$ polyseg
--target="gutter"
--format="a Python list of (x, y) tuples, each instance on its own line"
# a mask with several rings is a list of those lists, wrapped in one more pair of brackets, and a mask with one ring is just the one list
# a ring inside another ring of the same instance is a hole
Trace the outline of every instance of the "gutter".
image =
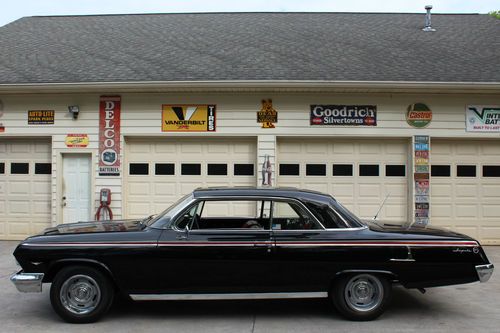
[(307, 92), (421, 92), (444, 93), (500, 93), (500, 82), (432, 82), (410, 81), (328, 81), (306, 80), (227, 80), (225, 81), (165, 81), (95, 82), (73, 83), (34, 83), (0, 84), (0, 93), (72, 93), (95, 92), (101, 93), (136, 92), (145, 92), (212, 91), (216, 92), (239, 91), (274, 91)]

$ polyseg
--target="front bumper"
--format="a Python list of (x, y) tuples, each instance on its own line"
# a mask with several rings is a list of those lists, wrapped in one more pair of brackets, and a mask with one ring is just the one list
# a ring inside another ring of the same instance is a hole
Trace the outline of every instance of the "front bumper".
[(10, 279), (16, 287), (18, 291), (27, 293), (30, 292), (42, 292), (42, 282), (44, 275), (43, 273), (25, 273), (21, 271), (13, 275), (12, 275)]
[(480, 282), (487, 282), (490, 278), (492, 274), (494, 269), (494, 265), (492, 264), (487, 264), (485, 265), (479, 265), (475, 266), (478, 277)]

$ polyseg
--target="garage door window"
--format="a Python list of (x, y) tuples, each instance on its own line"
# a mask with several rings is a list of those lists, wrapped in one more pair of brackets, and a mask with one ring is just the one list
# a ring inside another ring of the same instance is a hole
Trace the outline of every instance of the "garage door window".
[(484, 165), (483, 168), (483, 177), (500, 177), (500, 166), (498, 165)]
[(457, 177), (476, 177), (476, 166), (474, 165), (457, 165)]
[(353, 165), (351, 164), (333, 164), (333, 168), (332, 175), (335, 176), (353, 176)]
[(208, 164), (208, 169), (207, 171), (209, 176), (212, 175), (227, 175), (227, 164)]
[(450, 177), (450, 165), (432, 165), (431, 168), (431, 176), (434, 177)]
[(279, 167), (280, 176), (299, 176), (300, 172), (300, 165), (298, 164), (280, 164)]
[(362, 176), (379, 176), (379, 165), (373, 165), (369, 164), (371, 165), (360, 165), (359, 168), (359, 175)]
[(201, 175), (201, 164), (182, 164), (181, 167), (181, 174), (184, 175)]
[(11, 163), (11, 174), (29, 174), (29, 163)]
[(51, 163), (35, 163), (35, 174), (51, 174)]
[(129, 174), (132, 175), (148, 175), (149, 173), (149, 165), (146, 163), (130, 163), (129, 166)]
[(326, 176), (326, 165), (324, 164), (307, 164), (306, 167), (306, 176)]
[(156, 163), (155, 166), (155, 175), (174, 175), (175, 173), (175, 167), (174, 163)]
[(5, 163), (0, 163), (0, 174), (4, 174), (5, 172)]
[(389, 177), (405, 177), (406, 175), (406, 166), (404, 165), (386, 165), (386, 176)]
[(234, 164), (234, 175), (237, 176), (253, 176), (254, 174), (254, 164)]

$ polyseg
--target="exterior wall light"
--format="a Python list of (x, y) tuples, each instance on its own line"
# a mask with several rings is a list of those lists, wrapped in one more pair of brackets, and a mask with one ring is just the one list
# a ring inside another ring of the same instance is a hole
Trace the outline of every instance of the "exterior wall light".
[(79, 106), (75, 105), (71, 105), (73, 106), (68, 106), (68, 109), (69, 113), (73, 115), (73, 118), (75, 121), (78, 117), (79, 113)]

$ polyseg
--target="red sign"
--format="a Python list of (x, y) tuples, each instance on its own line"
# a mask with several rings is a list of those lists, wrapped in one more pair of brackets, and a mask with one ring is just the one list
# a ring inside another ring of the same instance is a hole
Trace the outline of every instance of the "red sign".
[(104, 176), (116, 176), (120, 175), (120, 122), (121, 100), (121, 96), (102, 96), (100, 100), (99, 138), (99, 175)]

